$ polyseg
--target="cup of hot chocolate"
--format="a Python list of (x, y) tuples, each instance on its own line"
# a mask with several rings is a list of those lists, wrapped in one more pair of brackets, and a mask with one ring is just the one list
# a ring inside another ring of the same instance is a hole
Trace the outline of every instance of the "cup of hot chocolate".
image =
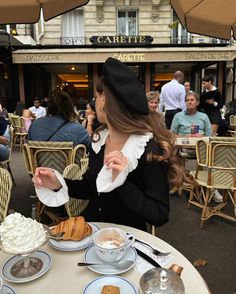
[(93, 235), (93, 239), (95, 248), (95, 252), (98, 257), (103, 261), (108, 263), (111, 262), (115, 262), (119, 260), (125, 255), (127, 248), (131, 246), (134, 242), (136, 237), (132, 234), (128, 234), (124, 231), (120, 229), (111, 227), (109, 228), (105, 228), (98, 231)]

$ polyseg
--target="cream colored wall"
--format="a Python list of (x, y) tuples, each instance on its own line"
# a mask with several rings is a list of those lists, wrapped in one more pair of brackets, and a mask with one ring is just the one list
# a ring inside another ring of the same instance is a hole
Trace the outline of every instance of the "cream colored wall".
[[(138, 17), (139, 21), (138, 27), (139, 35), (149, 35), (154, 38), (153, 43), (170, 43), (170, 30), (168, 26), (171, 21), (171, 8), (168, 0), (160, 0), (161, 3), (158, 9), (159, 18), (157, 22), (152, 21), (151, 17), (152, 15), (152, 4), (156, 0), (128, 0), (129, 5), (125, 5), (127, 0), (103, 0), (105, 1), (90, 0), (88, 4), (82, 8), (84, 10), (85, 44), (92, 44), (89, 40), (91, 36), (106, 35), (116, 36), (116, 14), (117, 8), (131, 8), (138, 9), (139, 13)], [(61, 18), (60, 16), (44, 23), (44, 34), (39, 42), (43, 45), (61, 45)], [(99, 23), (97, 20), (97, 8), (96, 3), (103, 2), (103, 22)], [(24, 25), (21, 25), (17, 33), (24, 34)]]

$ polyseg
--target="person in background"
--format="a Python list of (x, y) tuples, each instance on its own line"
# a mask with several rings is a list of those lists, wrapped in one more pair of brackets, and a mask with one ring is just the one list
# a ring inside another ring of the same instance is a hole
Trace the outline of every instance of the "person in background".
[(25, 108), (25, 103), (21, 101), (17, 101), (15, 111), (14, 113), (17, 115), (22, 116), (23, 115), (23, 111)]
[(184, 84), (186, 94), (188, 94), (192, 92), (192, 90), (190, 88), (190, 82), (189, 81), (185, 81)]
[(4, 105), (1, 103), (0, 104), (0, 116), (1, 116), (7, 119), (8, 117), (8, 112), (6, 108), (2, 106)]
[(173, 76), (173, 79), (169, 82), (162, 86), (160, 98), (160, 102), (159, 111), (162, 112), (165, 110), (165, 120), (166, 126), (169, 130), (170, 129), (172, 121), (176, 113), (186, 109), (185, 100), (185, 96), (186, 94), (184, 86), (182, 85), (184, 78), (184, 74), (180, 71), (176, 71)]
[(28, 109), (24, 109), (23, 112), (22, 117), (23, 115), (24, 121), (24, 126), (26, 131), (28, 132), (30, 126), (32, 122), (35, 118), (35, 115)]
[[(197, 108), (199, 104), (199, 96), (198, 94), (194, 92), (189, 92), (191, 93), (186, 94), (186, 111), (184, 111), (180, 112), (175, 115), (171, 125), (171, 132), (172, 132), (177, 135), (182, 136), (198, 137), (207, 136), (211, 136), (211, 124), (207, 115), (204, 113), (197, 111)], [(198, 128), (197, 132), (192, 131), (192, 126), (199, 126), (196, 128)]]
[(159, 108), (160, 96), (158, 91), (151, 91), (147, 93), (146, 94), (147, 99), (148, 103), (149, 109), (151, 111), (158, 111)]
[(202, 78), (202, 86), (204, 91), (202, 93), (200, 97), (200, 101), (199, 108), (200, 111), (204, 111), (208, 116), (211, 123), (212, 131), (212, 135), (215, 136), (217, 132), (219, 124), (220, 124), (222, 119), (220, 110), (223, 106), (223, 100), (222, 96), (220, 92), (213, 84), (214, 80), (212, 75), (207, 75)]
[(4, 117), (0, 116), (0, 161), (8, 160), (10, 151), (9, 148), (10, 138), (9, 127), (7, 121)]
[(74, 107), (70, 95), (66, 92), (59, 90), (55, 90), (50, 94), (48, 101), (48, 111), (47, 116), (38, 118), (39, 119), (34, 120), (29, 129), (28, 136), (28, 140), (41, 141), (72, 141), (74, 145), (81, 144), (85, 144), (87, 147), (90, 143), (90, 139), (88, 134), (84, 127), (79, 123), (76, 113), (74, 111)]
[(29, 109), (33, 114), (35, 119), (39, 119), (37, 118), (42, 117), (46, 116), (46, 109), (40, 105), (41, 103), (39, 98), (37, 97), (35, 97), (34, 100), (34, 106), (30, 107)]
[[(61, 195), (68, 192), (63, 188), (67, 185), (69, 194), (79, 198), (90, 199), (88, 207), (83, 214), (87, 221), (101, 221), (127, 225), (141, 229), (146, 230), (146, 222), (156, 226), (160, 226), (168, 222), (169, 208), (169, 183), (180, 186), (185, 177), (184, 169), (178, 164), (178, 159), (175, 155), (176, 149), (173, 143), (173, 136), (170, 131), (163, 127), (157, 112), (149, 112), (146, 96), (142, 84), (138, 79), (136, 75), (128, 66), (113, 58), (108, 58), (103, 67), (103, 75), (97, 83), (95, 99), (97, 117), (102, 126), (95, 131), (89, 155), (89, 167), (81, 181), (64, 180), (61, 176), (56, 176), (55, 172), (50, 169), (42, 167), (36, 169), (33, 179), (39, 198), (47, 192), (48, 201), (60, 199)], [(43, 203), (47, 203), (45, 197)]]
[(43, 99), (42, 104), (42, 108), (43, 106), (46, 110), (48, 106), (48, 98), (46, 95)]
[(85, 118), (82, 122), (82, 124), (87, 130), (89, 135), (91, 136), (95, 129), (98, 127), (99, 123), (97, 119), (95, 105), (95, 99), (92, 99), (87, 105), (86, 111)]

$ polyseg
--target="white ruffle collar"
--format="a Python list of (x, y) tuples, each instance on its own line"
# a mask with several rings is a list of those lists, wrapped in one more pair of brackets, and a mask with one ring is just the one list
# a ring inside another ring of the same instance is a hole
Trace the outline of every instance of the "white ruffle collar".
[[(123, 147), (121, 151), (122, 151), (123, 155), (127, 157), (129, 161), (126, 167), (119, 175), (113, 183), (112, 178), (112, 171), (103, 166), (99, 173), (97, 177), (96, 183), (98, 192), (109, 192), (122, 185), (125, 181), (129, 173), (133, 171), (137, 167), (138, 163), (138, 159), (140, 159), (145, 150), (145, 145), (146, 147), (148, 141), (153, 137), (153, 133), (147, 133), (144, 135), (130, 135), (128, 139)], [(92, 148), (97, 155), (101, 149), (101, 148), (105, 143), (105, 141), (109, 133), (108, 129), (105, 129), (100, 132), (100, 141), (92, 143)]]

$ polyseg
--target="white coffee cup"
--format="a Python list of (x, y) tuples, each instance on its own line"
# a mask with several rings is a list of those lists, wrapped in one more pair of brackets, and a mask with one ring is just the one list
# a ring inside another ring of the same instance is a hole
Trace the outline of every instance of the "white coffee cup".
[(120, 229), (111, 227), (109, 228), (105, 228), (98, 231), (93, 235), (93, 239), (95, 247), (95, 252), (98, 257), (103, 261), (108, 263), (111, 262), (115, 262), (119, 260), (125, 255), (127, 248), (131, 246), (134, 242), (136, 237), (132, 234), (128, 234), (124, 231)]

